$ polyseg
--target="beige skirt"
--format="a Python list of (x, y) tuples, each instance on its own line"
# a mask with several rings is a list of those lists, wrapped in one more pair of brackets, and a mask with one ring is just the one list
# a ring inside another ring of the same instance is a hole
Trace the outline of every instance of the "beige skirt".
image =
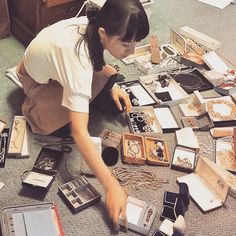
[[(63, 91), (63, 87), (56, 81), (51, 79), (48, 84), (40, 84), (34, 81), (28, 74), (26, 70), (23, 61), (18, 64), (17, 69), (17, 75), (23, 86), (23, 90), (26, 97), (22, 106), (22, 113), (26, 118), (31, 128), (33, 133), (36, 133), (46, 135), (51, 133), (71, 122), (70, 121), (70, 110), (62, 106), (61, 106)], [(92, 97), (91, 101), (99, 94), (105, 85), (109, 80), (100, 72), (94, 73), (92, 87)]]

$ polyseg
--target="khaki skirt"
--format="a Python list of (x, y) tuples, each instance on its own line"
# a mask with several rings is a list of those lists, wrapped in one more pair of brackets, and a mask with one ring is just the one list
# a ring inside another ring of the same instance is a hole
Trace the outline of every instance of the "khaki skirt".
[[(34, 81), (28, 74), (26, 70), (23, 61), (18, 64), (17, 69), (17, 75), (23, 86), (23, 90), (26, 97), (22, 106), (22, 113), (26, 118), (31, 128), (33, 133), (36, 133), (45, 135), (49, 134), (70, 123), (70, 110), (62, 106), (61, 106), (63, 91), (63, 87), (56, 81), (51, 79), (48, 84), (40, 84)], [(92, 97), (90, 102), (102, 91), (104, 87), (107, 83), (109, 78), (107, 78), (100, 72), (94, 73), (92, 85)], [(110, 81), (113, 83), (109, 85), (109, 89), (115, 81)]]

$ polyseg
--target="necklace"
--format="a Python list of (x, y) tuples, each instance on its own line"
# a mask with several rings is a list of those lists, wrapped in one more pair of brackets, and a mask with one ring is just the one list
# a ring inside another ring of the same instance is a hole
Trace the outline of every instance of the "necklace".
[[(228, 120), (234, 120), (236, 117), (236, 106), (232, 102), (225, 100), (217, 100), (215, 101), (211, 101), (207, 102), (207, 110), (211, 117), (212, 117), (221, 121)], [(230, 114), (226, 115), (219, 114), (221, 113), (219, 112), (215, 112), (214, 109), (214, 105), (220, 105), (218, 104), (222, 104), (230, 108)]]

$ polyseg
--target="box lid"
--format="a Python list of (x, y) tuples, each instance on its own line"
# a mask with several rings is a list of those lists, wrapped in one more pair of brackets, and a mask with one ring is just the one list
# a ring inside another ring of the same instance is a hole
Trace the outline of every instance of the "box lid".
[(212, 168), (206, 158), (199, 158), (197, 164), (195, 171), (195, 172), (201, 179), (204, 183), (215, 195), (223, 204), (226, 200), (229, 189), (229, 187), (227, 183), (224, 179), (216, 170), (217, 169)]
[(184, 37), (179, 34), (179, 33), (172, 29), (170, 31), (170, 42), (181, 55), (185, 53), (186, 51), (186, 43)]

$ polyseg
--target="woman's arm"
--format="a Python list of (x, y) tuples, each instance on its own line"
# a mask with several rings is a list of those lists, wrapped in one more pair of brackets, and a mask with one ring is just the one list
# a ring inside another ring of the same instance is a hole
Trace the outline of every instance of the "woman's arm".
[(105, 198), (106, 205), (109, 215), (112, 220), (117, 230), (119, 226), (118, 221), (119, 214), (121, 213), (123, 218), (126, 219), (126, 202), (127, 196), (123, 189), (119, 184), (117, 180), (113, 177), (110, 171), (99, 156), (100, 155), (90, 136), (88, 132), (88, 126), (89, 114), (85, 113), (75, 112), (71, 111), (72, 131), (72, 135), (79, 149), (82, 156), (88, 165), (95, 174), (98, 179), (104, 188), (106, 193), (106, 200)]

